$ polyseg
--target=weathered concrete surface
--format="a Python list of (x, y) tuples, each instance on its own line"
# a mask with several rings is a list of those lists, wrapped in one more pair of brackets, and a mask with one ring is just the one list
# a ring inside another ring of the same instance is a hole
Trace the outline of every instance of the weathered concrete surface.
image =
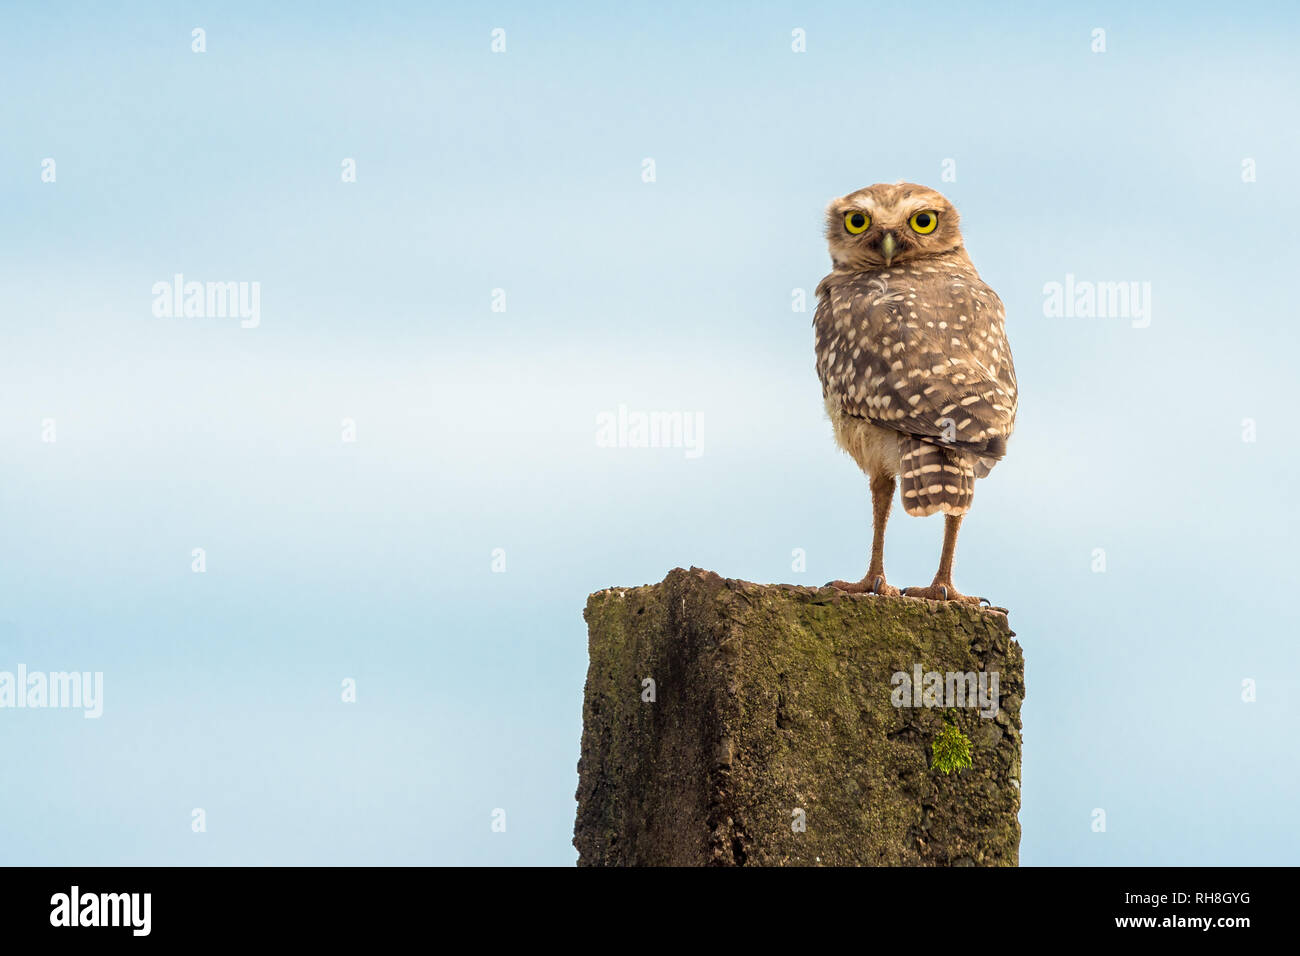
[[(589, 654), (574, 844), (584, 865), (1018, 865), (1023, 656), (1004, 615), (986, 610), (916, 599), (847, 595), (830, 589), (748, 583), (697, 569), (675, 569), (658, 585), (602, 590), (588, 598)], [(895, 672), (912, 674), (917, 663), (926, 671), (998, 673), (999, 707), (995, 718), (981, 718), (976, 708), (896, 707), (891, 700)], [(945, 711), (971, 740), (972, 767), (947, 776), (932, 768), (932, 742), (944, 726)], [(654, 680), (655, 701), (645, 702), (646, 678)], [(807, 828), (797, 833), (795, 810), (804, 810)]]

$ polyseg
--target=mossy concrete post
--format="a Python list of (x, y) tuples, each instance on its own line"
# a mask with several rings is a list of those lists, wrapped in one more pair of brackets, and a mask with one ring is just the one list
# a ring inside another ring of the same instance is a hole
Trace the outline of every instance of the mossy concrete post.
[[(660, 585), (600, 590), (588, 598), (589, 654), (574, 841), (581, 865), (1013, 865), (1018, 864), (1023, 656), (1004, 615), (987, 609), (916, 599), (845, 594), (831, 589), (749, 583), (694, 569), (673, 569)], [(968, 749), (969, 766), (943, 773), (944, 756), (955, 752), (963, 764)]]

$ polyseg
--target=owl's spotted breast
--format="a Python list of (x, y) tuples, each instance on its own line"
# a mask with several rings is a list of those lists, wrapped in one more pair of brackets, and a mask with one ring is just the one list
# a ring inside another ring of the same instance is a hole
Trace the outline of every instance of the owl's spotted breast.
[(870, 271), (832, 272), (818, 286), (819, 301), (814, 321), (818, 371), (828, 405), (837, 402), (843, 414), (924, 441), (935, 441), (988, 461), (984, 470), (1004, 455), (1017, 409), (1017, 384), (1005, 333), (1003, 305), (997, 295), (983, 282), (963, 254), (924, 259)]

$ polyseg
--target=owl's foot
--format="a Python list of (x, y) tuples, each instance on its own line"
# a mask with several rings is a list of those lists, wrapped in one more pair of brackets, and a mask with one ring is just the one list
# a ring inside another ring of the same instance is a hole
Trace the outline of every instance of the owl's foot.
[(986, 601), (983, 598), (961, 594), (953, 587), (943, 584), (933, 584), (928, 587), (911, 587), (903, 589), (902, 593), (904, 597), (923, 598), (941, 601), (954, 601), (978, 606)]
[(869, 574), (860, 581), (856, 582), (848, 582), (840, 580), (829, 582), (826, 586), (849, 593), (871, 593), (883, 596), (899, 596), (901, 592), (898, 588), (888, 585), (883, 574)]

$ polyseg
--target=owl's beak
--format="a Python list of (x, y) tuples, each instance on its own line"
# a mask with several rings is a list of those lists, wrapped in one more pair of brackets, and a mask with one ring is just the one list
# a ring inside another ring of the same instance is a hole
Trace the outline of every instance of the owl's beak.
[(897, 250), (897, 242), (892, 232), (886, 232), (881, 240), (880, 249), (886, 267), (890, 266), (893, 258)]

